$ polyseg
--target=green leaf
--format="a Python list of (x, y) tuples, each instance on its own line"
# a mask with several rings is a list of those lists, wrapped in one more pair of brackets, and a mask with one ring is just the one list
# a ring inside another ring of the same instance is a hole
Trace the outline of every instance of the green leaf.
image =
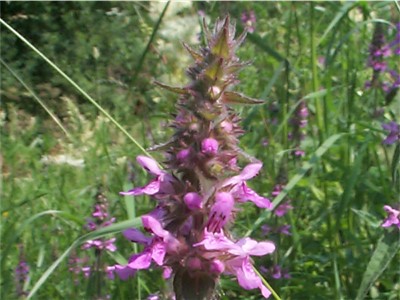
[(199, 61), (203, 59), (203, 56), (192, 48), (187, 44), (184, 42), (182, 43), (184, 47), (192, 57), (194, 60)]
[(227, 16), (224, 21), (224, 24), (221, 30), (218, 34), (218, 36), (214, 44), (211, 48), (211, 52), (216, 55), (224, 59), (228, 59), (230, 54), (229, 47), (230, 47), (228, 42), (229, 38), (229, 17)]
[(154, 83), (160, 87), (169, 91), (179, 94), (188, 94), (188, 90), (185, 88), (170, 86), (155, 80), (154, 79)]
[(364, 273), (361, 284), (358, 290), (356, 300), (360, 300), (365, 299), (365, 297), (372, 285), (379, 277), (388, 266), (393, 258), (398, 252), (400, 249), (400, 238), (398, 230), (393, 230), (390, 232), (386, 232), (384, 236), (380, 239)]
[(227, 104), (260, 104), (264, 103), (264, 101), (257, 99), (251, 98), (240, 93), (234, 92), (224, 92), (222, 97), (222, 101)]

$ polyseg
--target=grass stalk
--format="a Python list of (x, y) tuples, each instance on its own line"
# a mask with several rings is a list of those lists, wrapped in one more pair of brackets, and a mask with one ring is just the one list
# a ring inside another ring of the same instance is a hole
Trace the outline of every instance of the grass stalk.
[(75, 88), (91, 103), (112, 122), (120, 131), (124, 134), (145, 154), (150, 157), (152, 157), (141, 145), (138, 141), (131, 136), (114, 118), (87, 93), (73, 80), (65, 73), (61, 69), (39, 50), (18, 32), (12, 27), (2, 19), (0, 17), (0, 23), (4, 26), (16, 36), (25, 44), (30, 48), (46, 62)]

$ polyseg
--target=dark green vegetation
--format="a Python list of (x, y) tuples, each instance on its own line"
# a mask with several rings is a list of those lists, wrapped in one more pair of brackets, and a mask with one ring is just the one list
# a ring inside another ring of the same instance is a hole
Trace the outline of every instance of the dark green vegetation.
[[(387, 41), (395, 36), (394, 24), (399, 21), (400, 11), (394, 2), (308, 3), (273, 2), (250, 2), (170, 4), (163, 15), (166, 3), (70, 2), (61, 4), (51, 2), (1, 3), (1, 18), (26, 38), (111, 114), (143, 148), (166, 141), (170, 133), (166, 125), (174, 109), (175, 95), (152, 85), (153, 78), (172, 85), (181, 85), (187, 82), (184, 71), (191, 62), (180, 41), (196, 46), (201, 40), (201, 20), (196, 11), (203, 10), (209, 23), (228, 13), (237, 20), (239, 33), (243, 28), (240, 19), (242, 12), (254, 9), (257, 19), (255, 33), (250, 34), (238, 54), (242, 60), (251, 60), (252, 64), (240, 73), (241, 83), (237, 88), (247, 95), (266, 100), (262, 106), (240, 108), (246, 134), (241, 139), (242, 147), (264, 162), (263, 172), (251, 183), (260, 194), (270, 196), (276, 183), (288, 183), (288, 196), (295, 208), (282, 218), (263, 212), (251, 205), (242, 210), (235, 226), (238, 237), (248, 234), (259, 240), (267, 238), (276, 241), (275, 262), (290, 270), (291, 280), (266, 278), (282, 299), (355, 299), (365, 272), (374, 251), (378, 247), (378, 258), (371, 271), (377, 275), (392, 260), (379, 278), (372, 276), (372, 288), (367, 284), (368, 299), (400, 299), (398, 259), (396, 242), (398, 233), (379, 227), (384, 216), (383, 205), (399, 202), (398, 162), (393, 159), (395, 146), (382, 146), (385, 133), (381, 128), (381, 122), (399, 121), (400, 105), (399, 94), (389, 98), (381, 89), (365, 89), (365, 82), (371, 79), (372, 71), (367, 65), (368, 51), (376, 23), (382, 23)], [(86, 255), (91, 252), (80, 250), (86, 216), (90, 216), (99, 185), (109, 200), (111, 211), (119, 223), (109, 230), (117, 239), (118, 252), (101, 256), (108, 264), (121, 263), (135, 250), (117, 231), (139, 222), (135, 218), (155, 206), (144, 197), (133, 199), (119, 196), (118, 192), (146, 183), (149, 179), (134, 160), (142, 151), (65, 79), (1, 24), (1, 131), (2, 188), (1, 201), (2, 232), (1, 241), (1, 299), (15, 299), (14, 269), (19, 261), (19, 245), (23, 245), (25, 259), (30, 267), (30, 280), (25, 286), (35, 299), (90, 299), (92, 294), (89, 282), (80, 274), (80, 284), (76, 287), (73, 274), (69, 271), (67, 250), (73, 244), (78, 255)], [(162, 288), (168, 289), (158, 270), (140, 273), (127, 283), (117, 279), (105, 282), (103, 291), (114, 299), (143, 299)], [(292, 130), (289, 121), (300, 99), (307, 104), (310, 114), (301, 148), (306, 154), (301, 158), (294, 158), (289, 150), (295, 146), (287, 134)], [(244, 291), (226, 276), (221, 282), (221, 299), (261, 299), (258, 290)], [(291, 236), (273, 234), (265, 237), (260, 228), (263, 224), (276, 225), (291, 224)], [(32, 96), (6, 67), (10, 68), (39, 98)], [(256, 260), (257, 267), (271, 266), (271, 260)], [(394, 57), (388, 57), (388, 64), (395, 64)], [(50, 116), (37, 99), (55, 116)], [(57, 118), (63, 124), (64, 130), (55, 122)], [(378, 109), (383, 109), (383, 114), (373, 114)]]

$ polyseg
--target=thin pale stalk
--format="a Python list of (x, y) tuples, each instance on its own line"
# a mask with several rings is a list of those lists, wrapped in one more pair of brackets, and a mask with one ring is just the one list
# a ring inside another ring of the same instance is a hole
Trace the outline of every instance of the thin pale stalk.
[(148, 156), (152, 157), (125, 129), (104, 109), (88, 94), (74, 81), (66, 74), (54, 63), (41, 52), (12, 27), (2, 19), (0, 17), (0, 23), (3, 25), (15, 35), (23, 42), (29, 47), (45, 61), (54, 69), (75, 88), (90, 102), (102, 113), (123, 133), (144, 153)]
[(42, 107), (50, 116), (54, 121), (66, 135), (70, 140), (74, 140), (73, 139), (71, 135), (68, 131), (62, 124), (61, 122), (46, 105), (35, 93), (22, 79), (9, 65), (0, 58), (0, 61), (4, 66), (20, 83), (32, 96)]
[(282, 300), (279, 296), (269, 284), (259, 272), (253, 265), (253, 268), (255, 272), (261, 279), (263, 283), (270, 291), (273, 296), (276, 300)]

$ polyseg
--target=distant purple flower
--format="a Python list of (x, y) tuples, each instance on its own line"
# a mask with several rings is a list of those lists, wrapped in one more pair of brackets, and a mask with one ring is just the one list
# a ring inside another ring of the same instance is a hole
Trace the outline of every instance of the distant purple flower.
[(288, 201), (281, 204), (276, 208), (274, 212), (276, 216), (281, 217), (285, 215), (289, 210), (293, 208), (293, 207), (290, 203), (290, 201)]
[(388, 145), (393, 144), (400, 139), (400, 125), (393, 121), (390, 121), (392, 122), (382, 124), (382, 128), (387, 131), (389, 131), (389, 133), (385, 140), (383, 140), (382, 144)]
[(18, 297), (26, 296), (28, 293), (24, 290), (24, 286), (29, 277), (29, 266), (26, 261), (25, 262), (22, 258), (22, 254), (21, 253), (21, 257), (16, 268), (15, 269), (15, 275), (16, 293)]
[(264, 273), (269, 275), (273, 278), (275, 279), (279, 279), (283, 278), (287, 279), (291, 278), (290, 274), (289, 274), (287, 269), (283, 269), (280, 265), (275, 265), (269, 268), (263, 267), (265, 266), (260, 267), (260, 270)]
[(381, 226), (384, 227), (397, 226), (399, 229), (400, 227), (400, 211), (393, 208), (391, 206), (385, 205), (384, 208), (388, 215)]
[(283, 225), (281, 226), (280, 226), (276, 229), (278, 233), (280, 233), (286, 235), (291, 235), (290, 231), (290, 227), (292, 226), (288, 225)]
[(252, 9), (251, 11), (243, 12), (241, 16), (241, 20), (244, 25), (247, 29), (249, 33), (253, 33), (255, 31), (256, 19), (255, 13)]

